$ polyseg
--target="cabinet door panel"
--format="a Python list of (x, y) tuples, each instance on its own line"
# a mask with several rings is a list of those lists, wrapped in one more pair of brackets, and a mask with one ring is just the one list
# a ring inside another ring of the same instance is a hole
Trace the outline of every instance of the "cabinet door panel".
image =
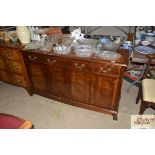
[(81, 101), (81, 102), (89, 104), (89, 87), (90, 89), (89, 80), (90, 80), (89, 73), (84, 71), (72, 70), (72, 72), (71, 70), (69, 74), (70, 84), (70, 94), (72, 99), (74, 100)]
[(1, 57), (0, 59), (0, 69), (5, 69), (5, 63), (3, 59)]
[(34, 90), (41, 91), (47, 91), (47, 85), (45, 79), (44, 71), (43, 67), (39, 64), (35, 63), (29, 63), (29, 72), (32, 85), (32, 87)]
[(116, 96), (117, 98), (116, 94), (118, 86), (119, 79), (117, 78), (98, 76), (100, 75), (96, 76), (95, 78), (95, 76), (93, 77), (92, 90), (91, 103), (94, 105), (107, 109), (114, 110), (115, 108)]
[(66, 75), (65, 68), (61, 67), (63, 66), (56, 65), (55, 67), (55, 65), (51, 66), (53, 65), (48, 65), (47, 69), (48, 71), (49, 81), (48, 79), (49, 83), (49, 92), (54, 95), (64, 97), (66, 98), (67, 96), (66, 77), (65, 79)]

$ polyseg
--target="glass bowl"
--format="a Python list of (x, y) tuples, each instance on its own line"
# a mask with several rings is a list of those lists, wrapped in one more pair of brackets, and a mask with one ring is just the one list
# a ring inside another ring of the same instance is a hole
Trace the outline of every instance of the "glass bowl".
[(58, 54), (66, 54), (70, 53), (71, 49), (71, 46), (62, 45), (58, 45), (53, 47), (53, 51)]
[(99, 51), (97, 54), (97, 56), (103, 59), (108, 60), (116, 60), (120, 58), (122, 56), (120, 54), (115, 52), (109, 51)]
[(112, 43), (101, 43), (101, 49), (107, 51), (111, 51), (115, 52), (119, 49), (120, 45), (120, 43), (110, 42)]
[(92, 47), (89, 45), (80, 45), (76, 46), (75, 52), (78, 57), (88, 57), (92, 55)]

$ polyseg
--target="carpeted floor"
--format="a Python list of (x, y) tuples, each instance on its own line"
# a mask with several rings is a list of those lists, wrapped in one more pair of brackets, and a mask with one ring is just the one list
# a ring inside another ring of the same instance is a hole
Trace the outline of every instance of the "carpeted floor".
[[(0, 113), (7, 113), (15, 115), (23, 118), (32, 121), (36, 129), (68, 129), (66, 128), (73, 129), (102, 129), (106, 128), (111, 129), (116, 129), (114, 128), (123, 129), (130, 128), (130, 118), (132, 114), (138, 114), (140, 105), (140, 102), (137, 106), (135, 103), (135, 99), (138, 91), (138, 87), (133, 86), (128, 94), (126, 90), (130, 83), (124, 80), (122, 87), (122, 93), (119, 107), (118, 120), (117, 122), (113, 121), (113, 116), (102, 113), (92, 111), (76, 107), (48, 99), (44, 97), (37, 95), (29, 96), (25, 89), (14, 86), (1, 82), (0, 85)], [(154, 110), (149, 109), (145, 111), (145, 114), (154, 114)]]

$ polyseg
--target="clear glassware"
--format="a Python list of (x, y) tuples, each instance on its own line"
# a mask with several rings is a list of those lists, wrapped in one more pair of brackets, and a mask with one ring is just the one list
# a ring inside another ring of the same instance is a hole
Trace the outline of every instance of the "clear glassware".
[(93, 51), (91, 46), (89, 45), (78, 45), (77, 47), (76, 45), (75, 52), (78, 57), (90, 57), (91, 56)]
[(112, 51), (105, 51), (102, 50), (98, 51), (98, 53), (96, 55), (101, 58), (107, 60), (116, 60), (120, 58), (122, 56), (120, 54)]
[(57, 38), (55, 41), (55, 46), (53, 47), (53, 51), (58, 54), (67, 54), (71, 52), (72, 43), (72, 39), (68, 37), (64, 36), (63, 37)]

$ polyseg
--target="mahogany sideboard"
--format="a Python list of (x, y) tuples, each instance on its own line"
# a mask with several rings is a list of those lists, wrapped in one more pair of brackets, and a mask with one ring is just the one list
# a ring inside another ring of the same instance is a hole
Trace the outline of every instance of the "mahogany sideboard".
[(128, 61), (128, 51), (121, 49), (117, 52), (121, 54), (121, 58), (116, 61), (107, 61), (100, 58), (94, 55), (88, 58), (83, 58), (77, 57), (73, 51), (69, 54), (65, 55), (59, 55), (52, 52), (52, 51), (48, 53), (37, 50), (21, 50), (24, 60), (30, 83), (28, 83), (27, 89), (30, 95), (34, 93), (68, 104), (100, 112), (106, 113), (112, 115), (114, 120), (117, 120), (118, 107), (121, 94), (121, 89), (124, 72), (127, 67)]

